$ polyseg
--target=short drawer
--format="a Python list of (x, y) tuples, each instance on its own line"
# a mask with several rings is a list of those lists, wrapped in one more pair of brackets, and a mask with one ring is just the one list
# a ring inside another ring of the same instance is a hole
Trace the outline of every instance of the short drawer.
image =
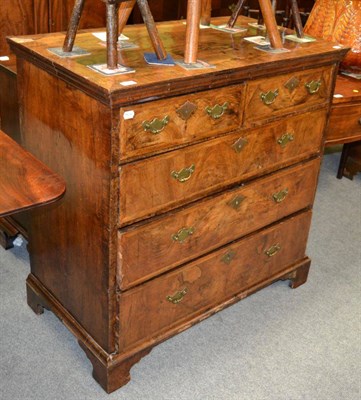
[(335, 143), (343, 143), (359, 139), (361, 136), (361, 104), (356, 104), (348, 106), (345, 105), (333, 107), (331, 111), (326, 137), (326, 142)]
[(135, 228), (119, 231), (118, 238), (118, 268), (120, 287), (124, 290), (139, 283), (197, 257), (209, 251), (226, 244), (295, 212), (307, 207), (313, 203), (320, 163), (318, 158), (305, 164), (290, 168), (253, 182), (245, 186), (237, 188), (151, 222)]
[(273, 123), (258, 129), (240, 132), (228, 135), (159, 156), (133, 163), (126, 164), (120, 168), (120, 194), (119, 225), (124, 226), (135, 221), (184, 204), (188, 202), (205, 196), (222, 188), (236, 184), (246, 179), (283, 166), (289, 165), (319, 152), (327, 113), (323, 110), (307, 113)]
[(323, 67), (318, 69), (302, 71), (280, 76), (257, 80), (250, 82), (247, 89), (244, 121), (247, 126), (256, 121), (287, 113), (292, 112), (312, 106), (323, 103), (329, 99), (330, 95), (331, 87), (332, 67)]
[(120, 140), (120, 161), (143, 156), (150, 153), (155, 153), (200, 139), (210, 137), (236, 129), (241, 125), (244, 85), (237, 85), (219, 89), (211, 90), (152, 102), (121, 109)]
[(187, 265), (128, 291), (118, 294), (119, 306), (121, 311), (119, 317), (119, 351), (124, 351), (133, 347), (143, 341), (155, 339), (159, 335), (196, 316), (208, 309), (224, 303), (235, 295), (257, 284), (269, 280), (274, 276), (304, 258), (307, 238), (311, 219), (311, 212), (306, 212), (256, 234), (243, 239)]

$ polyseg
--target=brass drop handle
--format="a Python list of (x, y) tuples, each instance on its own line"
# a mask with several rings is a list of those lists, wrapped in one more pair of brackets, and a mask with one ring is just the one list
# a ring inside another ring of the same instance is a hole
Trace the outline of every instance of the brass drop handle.
[(260, 97), (262, 101), (265, 105), (271, 105), (276, 99), (279, 93), (279, 91), (280, 90), (276, 89), (273, 91), (269, 91), (266, 93), (262, 92), (260, 96)]
[(305, 84), (306, 89), (307, 89), (310, 94), (314, 94), (318, 92), (322, 84), (321, 80), (316, 81), (312, 80), (312, 81)]
[(162, 119), (160, 119), (156, 118), (151, 121), (143, 121), (142, 125), (145, 131), (149, 131), (153, 134), (158, 134), (163, 131), (170, 121), (170, 116), (166, 116)]
[(172, 235), (173, 242), (174, 241), (180, 243), (182, 243), (190, 236), (195, 232), (195, 228), (193, 227), (188, 227), (190, 228), (185, 227), (181, 229), (177, 232), (178, 233)]
[(216, 105), (212, 107), (208, 106), (205, 110), (208, 115), (215, 120), (216, 120), (222, 117), (227, 110), (230, 103), (226, 102), (222, 105), (216, 104)]
[(284, 201), (288, 194), (289, 193), (288, 188), (286, 188), (277, 193), (273, 194), (273, 199), (276, 203), (280, 203)]
[(230, 264), (236, 255), (236, 253), (232, 250), (231, 250), (227, 252), (221, 259), (222, 262), (228, 265)]
[(266, 249), (265, 253), (268, 257), (272, 257), (276, 255), (281, 249), (281, 248), (280, 244), (276, 244), (272, 246), (267, 250)]
[(277, 143), (283, 148), (285, 148), (286, 147), (288, 143), (292, 142), (294, 140), (294, 136), (290, 133), (284, 133), (279, 139), (278, 137)]
[(178, 292), (172, 296), (168, 295), (166, 298), (168, 301), (174, 304), (177, 304), (181, 302), (187, 293), (189, 289), (185, 288), (184, 289)]
[(183, 169), (177, 172), (178, 171), (173, 171), (171, 172), (171, 176), (178, 181), (182, 183), (183, 183), (189, 180), (194, 172), (195, 170), (195, 166), (193, 163), (190, 167), (186, 168)]

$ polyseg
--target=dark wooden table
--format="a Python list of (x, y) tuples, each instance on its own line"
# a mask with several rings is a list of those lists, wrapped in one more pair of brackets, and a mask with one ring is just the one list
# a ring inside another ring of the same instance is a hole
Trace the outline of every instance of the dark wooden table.
[(0, 216), (5, 216), (31, 209), (35, 207), (51, 203), (57, 200), (63, 196), (65, 192), (65, 184), (62, 178), (58, 175), (54, 173), (42, 163), (25, 150), (0, 130)]

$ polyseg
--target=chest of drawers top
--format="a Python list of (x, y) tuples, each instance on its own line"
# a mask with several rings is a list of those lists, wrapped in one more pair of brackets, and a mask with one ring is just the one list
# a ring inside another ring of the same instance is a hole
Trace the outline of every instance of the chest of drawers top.
[[(121, 64), (135, 69), (135, 73), (112, 76), (105, 76), (90, 69), (90, 65), (106, 63), (106, 54), (103, 43), (89, 31), (78, 33), (75, 44), (90, 53), (80, 57), (62, 58), (49, 52), (48, 48), (61, 48), (65, 34), (58, 34), (30, 36), (10, 41), (14, 52), (54, 75), (61, 78), (112, 108), (167, 97), (239, 83), (250, 78), (267, 77), (296, 70), (330, 64), (340, 59), (347, 49), (334, 48), (334, 44), (320, 40), (305, 44), (299, 44), (286, 40), (284, 46), (289, 52), (271, 55), (255, 49), (255, 45), (244, 40), (244, 37), (260, 34), (254, 28), (236, 35), (232, 35), (212, 29), (201, 29), (199, 48), (199, 59), (210, 64), (212, 68), (188, 71), (179, 66), (169, 67), (147, 65), (142, 54), (147, 51), (153, 51), (145, 27), (137, 25), (126, 28), (124, 33), (138, 48), (121, 51)], [(180, 21), (159, 23), (158, 27), (168, 53), (177, 61), (182, 61), (184, 53), (185, 25)], [(241, 17), (238, 24), (248, 27), (250, 19)], [(226, 23), (226, 18), (213, 19), (215, 25)], [(129, 81), (134, 82), (129, 86)]]

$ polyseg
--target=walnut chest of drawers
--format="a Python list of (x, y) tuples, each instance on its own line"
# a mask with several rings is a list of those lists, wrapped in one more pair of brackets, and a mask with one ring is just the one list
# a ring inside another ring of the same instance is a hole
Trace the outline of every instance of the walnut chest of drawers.
[[(87, 65), (105, 62), (105, 47), (90, 33), (79, 33), (76, 43), (91, 54), (77, 58), (58, 58), (47, 49), (61, 46), (64, 35), (55, 34), (10, 41), (17, 56), (23, 145), (67, 181), (67, 192), (61, 203), (32, 215), (30, 233), (31, 273), (27, 281), (29, 305), (39, 314), (44, 307), (50, 308), (75, 335), (93, 363), (94, 376), (109, 393), (129, 381), (129, 369), (155, 345), (278, 279), (290, 279), (294, 288), (306, 281), (310, 262), (305, 253), (327, 119), (337, 66), (345, 51), (322, 41), (302, 45), (285, 43), (290, 52), (275, 55), (258, 51), (240, 35), (234, 36), (210, 29), (201, 32), (199, 57), (215, 67), (191, 72), (180, 68), (147, 66), (142, 55), (150, 46), (144, 27), (132, 27), (125, 32), (140, 48), (122, 51), (123, 63), (136, 69), (136, 73), (109, 77), (93, 72)], [(159, 25), (168, 50), (176, 59), (182, 59), (185, 24), (174, 22)]]

